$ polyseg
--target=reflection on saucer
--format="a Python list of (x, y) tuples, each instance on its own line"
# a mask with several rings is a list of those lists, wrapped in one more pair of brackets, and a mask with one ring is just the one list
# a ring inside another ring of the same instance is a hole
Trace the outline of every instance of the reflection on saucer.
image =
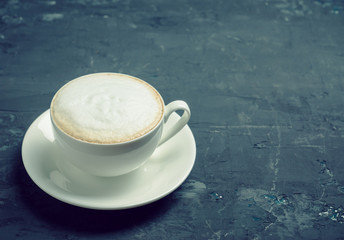
[(42, 117), (41, 121), (38, 122), (37, 127), (45, 137), (45, 138), (51, 142), (55, 141), (54, 140), (54, 137), (53, 130), (51, 126), (50, 117), (50, 113), (48, 110), (48, 113), (42, 115)]

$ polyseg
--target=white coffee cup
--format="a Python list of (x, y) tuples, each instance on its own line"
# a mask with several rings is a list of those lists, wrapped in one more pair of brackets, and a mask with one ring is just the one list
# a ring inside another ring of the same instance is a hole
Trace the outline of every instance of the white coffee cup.
[[(186, 102), (180, 100), (174, 101), (165, 106), (162, 97), (152, 86), (140, 79), (128, 75), (115, 73), (96, 73), (83, 76), (73, 80), (64, 85), (55, 95), (51, 103), (50, 113), (55, 140), (66, 161), (71, 163), (82, 170), (91, 174), (105, 177), (122, 175), (131, 172), (144, 164), (153, 153), (158, 146), (166, 142), (176, 134), (186, 125), (190, 118), (190, 110)], [(184, 111), (180, 119), (170, 128), (165, 130), (164, 126), (170, 115), (179, 110)], [(117, 119), (121, 119), (120, 124), (110, 122), (112, 116)], [(112, 133), (116, 134), (121, 131), (125, 132), (119, 137), (112, 138)], [(126, 135), (126, 127), (131, 136), (127, 139), (121, 137)], [(137, 127), (139, 133), (131, 132), (132, 127)], [(145, 124), (149, 125), (143, 127), (144, 131), (138, 127)], [(146, 105), (153, 106), (158, 110), (153, 110)], [(151, 123), (145, 123), (151, 121), (145, 119), (153, 119)], [(131, 117), (131, 111), (136, 113)], [(120, 110), (125, 104), (126, 108)], [(139, 119), (135, 122), (137, 114)], [(149, 116), (154, 112), (154, 117)], [(122, 116), (128, 116), (128, 120)]]

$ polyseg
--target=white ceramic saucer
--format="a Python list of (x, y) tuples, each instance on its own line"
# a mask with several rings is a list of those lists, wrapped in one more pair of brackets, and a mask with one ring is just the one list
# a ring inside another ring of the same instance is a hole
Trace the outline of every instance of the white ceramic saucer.
[[(85, 208), (98, 209), (126, 209), (141, 206), (155, 201), (162, 198), (172, 192), (183, 183), (191, 171), (195, 162), (196, 152), (196, 147), (193, 135), (189, 127), (185, 126), (183, 130), (167, 142), (160, 146), (151, 157), (146, 164), (134, 171), (128, 174), (116, 177), (107, 178), (93, 176), (82, 171), (60, 158), (54, 139), (50, 118), (49, 110), (47, 110), (34, 121), (27, 131), (24, 138), (22, 148), (22, 154), (23, 162), (27, 172), (33, 181), (44, 191), (55, 198), (67, 203)], [(170, 122), (176, 122), (180, 117), (175, 113), (171, 117)]]

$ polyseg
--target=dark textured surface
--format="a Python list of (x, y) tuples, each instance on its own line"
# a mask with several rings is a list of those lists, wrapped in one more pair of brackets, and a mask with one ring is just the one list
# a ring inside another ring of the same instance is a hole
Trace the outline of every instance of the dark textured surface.
[[(318, 0), (178, 1), (114, 1), (107, 0), (39, 1), (0, 1), (0, 239), (267, 239), (344, 239), (344, 79), (344, 1)], [(33, 183), (26, 173), (22, 163), (20, 148), (24, 134), (33, 120), (48, 108), (54, 92), (67, 81), (84, 74), (101, 71), (122, 72), (145, 79), (159, 90), (167, 102), (181, 98), (189, 103), (192, 111), (191, 127), (197, 143), (197, 157), (195, 167), (186, 182), (172, 194), (151, 205), (124, 211), (94, 211), (71, 206), (49, 197)]]

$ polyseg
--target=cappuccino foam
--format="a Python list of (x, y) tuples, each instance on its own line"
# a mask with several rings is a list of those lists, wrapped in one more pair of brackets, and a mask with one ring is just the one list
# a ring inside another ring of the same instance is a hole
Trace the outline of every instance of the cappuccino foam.
[(129, 141), (137, 138), (147, 133), (155, 127), (160, 121), (163, 115), (163, 103), (161, 98), (155, 89), (140, 79), (121, 74), (109, 73), (100, 73), (83, 76), (68, 83), (59, 90), (54, 97), (51, 106), (52, 117), (56, 125), (65, 133), (77, 139), (88, 142), (104, 144), (119, 143)]

